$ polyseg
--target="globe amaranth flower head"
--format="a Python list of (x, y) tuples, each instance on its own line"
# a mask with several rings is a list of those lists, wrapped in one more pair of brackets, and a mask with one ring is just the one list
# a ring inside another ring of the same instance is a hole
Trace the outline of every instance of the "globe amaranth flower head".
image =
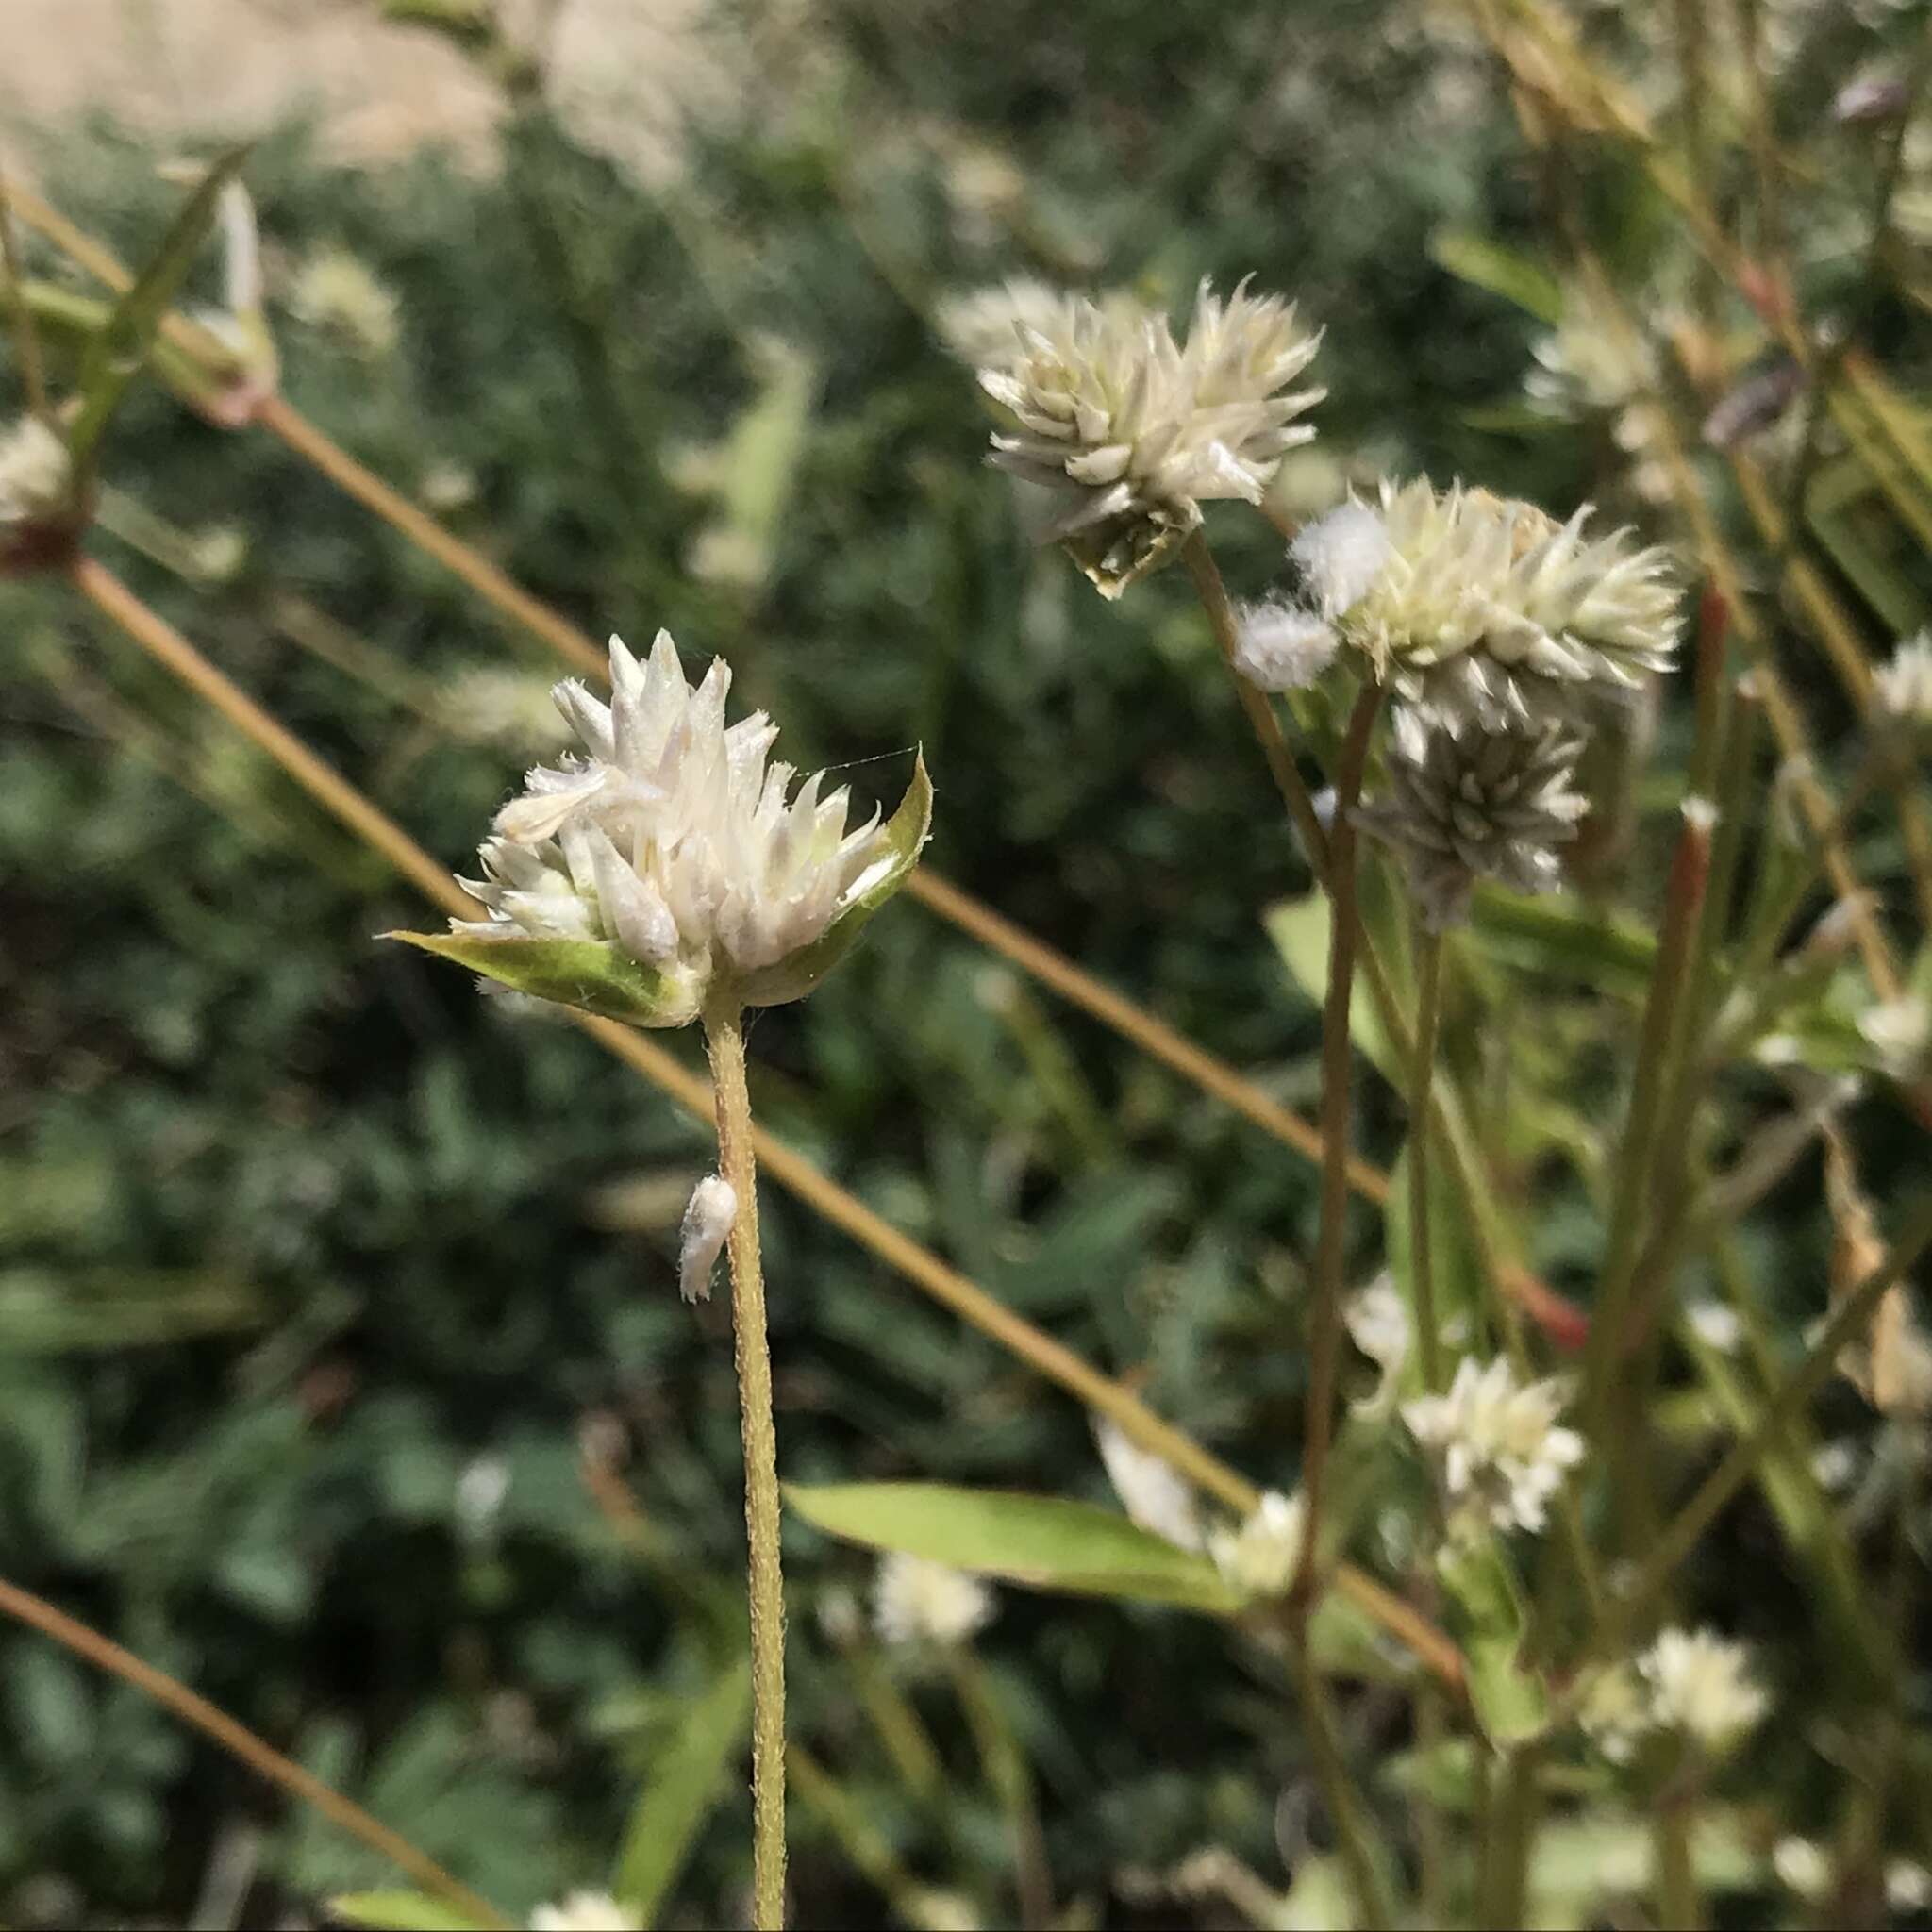
[(1445, 1394), (1419, 1397), (1402, 1406), (1402, 1416), (1413, 1438), (1437, 1459), (1449, 1503), (1451, 1532), (1462, 1539), (1479, 1537), (1487, 1528), (1541, 1530), (1548, 1503), (1585, 1451), (1581, 1436), (1557, 1423), (1568, 1398), (1568, 1387), (1557, 1378), (1519, 1385), (1507, 1357), (1498, 1357), (1483, 1368), (1465, 1357)]
[(1012, 430), (992, 437), (992, 462), (1049, 493), (1041, 540), (1062, 542), (1103, 594), (1112, 598), (1164, 559), (1199, 523), (1201, 501), (1236, 498), (1258, 504), (1284, 452), (1312, 437), (1313, 429), (1294, 421), (1324, 392), (1290, 388), (1315, 355), (1319, 339), (1299, 326), (1291, 304), (1249, 294), (1244, 283), (1224, 303), (1203, 283), (1183, 346), (1164, 317), (1124, 303), (1067, 295), (1051, 314), (1014, 321), (1023, 352), (979, 370), (980, 387), (1012, 419)]
[(612, 696), (608, 705), (574, 679), (557, 686), (554, 695), (583, 751), (528, 774), (525, 791), (503, 808), (479, 852), (482, 878), (464, 882), (486, 916), (452, 922), (449, 936), (396, 935), (471, 968), (502, 986), (651, 1027), (683, 1025), (712, 999), (764, 1006), (803, 997), (844, 953), (873, 912), (903, 884), (929, 830), (931, 791), (922, 761), (894, 817), (849, 828), (846, 791), (822, 796), (823, 774), (793, 790), (794, 768), (767, 760), (776, 729), (761, 712), (725, 725), (729, 669), (717, 659), (697, 688), (688, 685), (673, 640), (663, 631), (641, 664), (614, 637), (610, 643)]
[(1734, 1745), (1763, 1718), (1770, 1707), (1770, 1697), (1749, 1674), (1749, 1650), (1707, 1629), (1693, 1630), (1665, 1629), (1638, 1661), (1638, 1670), (1649, 1690), (1649, 1716), (1656, 1727), (1677, 1731), (1707, 1752), (1719, 1753)]
[(1679, 631), (1678, 595), (1661, 548), (1636, 548), (1627, 530), (1591, 541), (1583, 534), (1589, 506), (1561, 525), (1527, 503), (1457, 485), (1444, 494), (1419, 478), (1402, 486), (1384, 482), (1375, 506), (1352, 499), (1301, 532), (1289, 551), (1304, 604), (1372, 662), (1375, 673), (1410, 705), (1453, 722), (1490, 724), (1563, 715), (1586, 693), (1637, 691), (1650, 674), (1669, 670)]
[(948, 1645), (964, 1642), (991, 1622), (997, 1607), (992, 1591), (979, 1577), (948, 1565), (896, 1551), (881, 1557), (874, 1587), (874, 1623), (881, 1640), (892, 1644), (925, 1642)]
[(1463, 918), (1475, 879), (1491, 877), (1513, 891), (1531, 893), (1551, 890), (1561, 876), (1557, 848), (1574, 839), (1589, 802), (1573, 785), (1582, 743), (1560, 721), (1502, 720), (1486, 728), (1465, 721), (1452, 724), (1406, 706), (1399, 708), (1387, 753), (1387, 795), (1357, 808), (1356, 823), (1407, 856), (1410, 887), (1428, 928), (1439, 931)]

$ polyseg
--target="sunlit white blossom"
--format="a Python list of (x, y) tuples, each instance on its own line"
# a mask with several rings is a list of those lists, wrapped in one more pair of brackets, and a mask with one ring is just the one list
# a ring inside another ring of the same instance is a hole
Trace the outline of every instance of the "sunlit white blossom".
[(1388, 791), (1357, 808), (1357, 824), (1403, 852), (1407, 859), (1409, 883), (1427, 926), (1440, 931), (1464, 918), (1474, 881), (1487, 876), (1520, 893), (1547, 892), (1561, 881), (1558, 847), (1574, 840), (1589, 803), (1573, 782), (1583, 743), (1559, 721), (1501, 717), (1486, 724), (1442, 718), (1405, 706), (1397, 714), (1386, 761)]
[(968, 1640), (990, 1623), (997, 1608), (993, 1592), (980, 1577), (941, 1563), (895, 1551), (881, 1557), (874, 1588), (874, 1622), (881, 1640), (895, 1644), (923, 1641), (955, 1645)]
[(719, 1174), (708, 1174), (697, 1181), (684, 1213), (680, 1229), (679, 1284), (681, 1296), (687, 1304), (708, 1299), (712, 1271), (737, 1216), (739, 1205), (736, 1190)]
[(1012, 429), (992, 437), (992, 461), (1053, 495), (1041, 533), (1042, 541), (1061, 541), (1103, 592), (1112, 597), (1161, 560), (1199, 524), (1202, 501), (1236, 498), (1258, 504), (1283, 454), (1314, 433), (1294, 420), (1321, 397), (1321, 391), (1290, 388), (1315, 355), (1319, 340), (1298, 325), (1292, 305), (1238, 288), (1224, 303), (1203, 283), (1183, 346), (1163, 315), (1070, 294), (1049, 314), (1017, 324), (1024, 353), (1004, 356), (979, 370), (980, 387), (1011, 418)]
[(1679, 629), (1678, 595), (1660, 548), (1638, 549), (1626, 530), (1593, 540), (1584, 534), (1588, 507), (1562, 525), (1527, 503), (1457, 486), (1443, 493), (1420, 478), (1403, 486), (1384, 482), (1374, 506), (1352, 499), (1303, 533), (1291, 556), (1301, 574), (1302, 595), (1407, 700), (1451, 720), (1483, 722), (1543, 717), (1592, 691), (1629, 691), (1670, 666)]
[[(1048, 333), (1057, 325), (1070, 298), (1068, 291), (1035, 277), (1016, 276), (1000, 283), (956, 293), (940, 301), (933, 321), (940, 337), (954, 356), (975, 370), (1016, 366), (1029, 354), (1029, 336)], [(1133, 297), (1120, 293), (1104, 293), (1091, 298), (1103, 311), (1137, 317), (1145, 311)]]
[(1101, 1418), (1094, 1423), (1095, 1439), (1107, 1474), (1131, 1522), (1185, 1550), (1197, 1551), (1203, 1547), (1204, 1534), (1194, 1488), (1165, 1458), (1134, 1443), (1115, 1423)]
[(1259, 689), (1272, 693), (1305, 688), (1316, 682), (1331, 664), (1341, 644), (1338, 635), (1322, 617), (1285, 601), (1275, 600), (1244, 607), (1239, 612), (1233, 657), (1235, 670)]
[(1922, 1064), (1932, 1042), (1932, 1004), (1912, 993), (1870, 1006), (1858, 1018), (1858, 1029), (1877, 1054), (1886, 1070), (1901, 1077), (1909, 1077)]
[(1735, 1352), (1742, 1338), (1742, 1324), (1736, 1310), (1722, 1303), (1702, 1299), (1690, 1305), (1686, 1311), (1686, 1320), (1697, 1340), (1718, 1353), (1727, 1355)]
[(455, 671), (441, 687), (437, 698), (438, 716), (451, 734), (468, 742), (496, 745), (525, 754), (554, 751), (568, 743), (572, 731), (552, 695), (553, 687), (539, 675), (493, 665), (478, 664)]
[(1452, 1526), (1459, 1535), (1478, 1534), (1483, 1528), (1541, 1530), (1549, 1505), (1568, 1471), (1583, 1459), (1583, 1438), (1557, 1423), (1570, 1394), (1566, 1384), (1555, 1378), (1520, 1385), (1507, 1357), (1498, 1357), (1484, 1368), (1464, 1357), (1446, 1394), (1417, 1397), (1403, 1406), (1401, 1414), (1414, 1439), (1436, 1457), (1449, 1502)]
[(1907, 1858), (1893, 1858), (1886, 1864), (1884, 1881), (1887, 1903), (1896, 1912), (1920, 1912), (1932, 1905), (1932, 1871), (1923, 1864)]
[(525, 792), (504, 808), (479, 855), (483, 877), (464, 884), (488, 911), (484, 921), (452, 921), (452, 933), (476, 941), (513, 937), (605, 941), (655, 975), (655, 1005), (641, 1024), (679, 1024), (694, 1017), (713, 978), (724, 974), (749, 1004), (797, 998), (824, 968), (808, 950), (849, 914), (866, 909), (904, 874), (924, 835), (921, 806), (908, 800), (914, 819), (897, 844), (875, 814), (850, 830), (845, 789), (822, 797), (823, 774), (812, 774), (792, 793), (793, 767), (766, 761), (776, 729), (761, 712), (725, 726), (729, 669), (718, 659), (697, 688), (689, 687), (670, 635), (660, 631), (647, 661), (640, 663), (615, 637), (609, 644), (613, 692), (608, 705), (575, 679), (557, 686), (554, 697), (583, 750), (527, 774)]
[(530, 1932), (641, 1932), (641, 1922), (608, 1893), (582, 1890), (570, 1893), (560, 1904), (541, 1906), (531, 1913)]
[(1772, 1854), (1773, 1868), (1780, 1882), (1802, 1898), (1814, 1901), (1824, 1896), (1831, 1884), (1831, 1867), (1825, 1853), (1815, 1841), (1796, 1836), (1787, 1836), (1776, 1841)]
[(1244, 1594), (1257, 1597), (1282, 1595), (1293, 1581), (1301, 1557), (1306, 1524), (1304, 1498), (1270, 1491), (1261, 1497), (1257, 1507), (1237, 1527), (1217, 1529), (1208, 1538), (1208, 1552), (1224, 1577)]
[(1915, 725), (1932, 724), (1932, 632), (1923, 630), (1898, 643), (1890, 661), (1874, 673), (1873, 689), (1880, 708), (1893, 719)]
[(1690, 1631), (1674, 1628), (1663, 1631), (1639, 1660), (1639, 1669), (1650, 1689), (1652, 1720), (1657, 1725), (1679, 1732), (1707, 1751), (1719, 1754), (1736, 1743), (1763, 1718), (1770, 1707), (1769, 1695), (1751, 1678), (1748, 1649), (1705, 1629)]

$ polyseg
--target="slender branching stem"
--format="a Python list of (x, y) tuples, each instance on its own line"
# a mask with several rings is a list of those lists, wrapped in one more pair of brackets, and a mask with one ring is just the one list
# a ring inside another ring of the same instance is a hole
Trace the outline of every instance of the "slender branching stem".
[(0, 1580), (0, 1610), (138, 1690), (207, 1737), (254, 1772), (314, 1809), (406, 1873), (415, 1884), (449, 1902), (469, 1920), (491, 1928), (508, 1928), (511, 1923), (436, 1862), (346, 1797), (273, 1748), (251, 1730), (196, 1692), (51, 1604), (10, 1582)]
[(1669, 1793), (1657, 1813), (1654, 1827), (1657, 1892), (1658, 1924), (1676, 1932), (1701, 1932), (1705, 1920), (1695, 1874), (1693, 1854), (1696, 1791), (1693, 1780), (1685, 1790)]
[(1309, 1342), (1309, 1384), (1306, 1407), (1302, 1484), (1306, 1510), (1295, 1595), (1306, 1605), (1311, 1602), (1333, 1418), (1340, 1347), (1348, 1195), (1344, 1158), (1350, 1128), (1351, 1009), (1358, 930), (1354, 814), (1382, 694), (1379, 684), (1364, 682), (1350, 719), (1337, 769), (1336, 806), (1328, 846), (1327, 882), (1330, 905), (1328, 979), (1324, 1005), (1320, 1124), (1324, 1146)]
[(1305, 1623), (1291, 1635), (1291, 1647), (1305, 1732), (1311, 1762), (1328, 1811), (1341, 1859), (1356, 1902), (1357, 1925), (1373, 1932), (1394, 1925), (1395, 1916), (1384, 1885), (1367, 1811), (1348, 1772), (1325, 1688), (1309, 1654)]
[(734, 1345), (744, 1458), (753, 1694), (754, 1925), (761, 1932), (783, 1925), (785, 1879), (785, 1619), (780, 1553), (781, 1524), (772, 1379), (757, 1200), (757, 1171), (744, 1056), (742, 1010), (729, 993), (707, 1006), (703, 1024), (713, 1081), (720, 1173), (737, 1194), (737, 1212), (727, 1238), (733, 1301)]
[(1418, 990), (1415, 1049), (1411, 1063), (1408, 1158), (1410, 1278), (1413, 1324), (1417, 1339), (1419, 1362), (1425, 1390), (1434, 1392), (1442, 1387), (1440, 1321), (1435, 1295), (1432, 1232), (1430, 1219), (1430, 1143), (1433, 1133), (1433, 1086), (1440, 1031), (1443, 943), (1441, 933), (1425, 928), (1419, 935), (1417, 957)]

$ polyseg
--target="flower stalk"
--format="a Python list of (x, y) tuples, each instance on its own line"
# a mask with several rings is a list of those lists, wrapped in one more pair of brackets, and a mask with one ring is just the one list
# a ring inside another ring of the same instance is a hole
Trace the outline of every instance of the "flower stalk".
[(1418, 993), (1415, 1048), (1411, 1062), (1408, 1158), (1408, 1179), (1411, 1309), (1423, 1381), (1426, 1392), (1439, 1392), (1441, 1387), (1441, 1347), (1435, 1294), (1429, 1194), (1434, 1074), (1440, 1029), (1443, 941), (1441, 934), (1422, 924), (1419, 930), (1417, 963)]
[(754, 1924), (762, 1932), (783, 1925), (786, 1857), (785, 1820), (785, 1621), (780, 1549), (780, 1512), (772, 1378), (756, 1189), (757, 1174), (743, 1044), (743, 1014), (728, 991), (708, 1004), (703, 1023), (714, 1090), (720, 1174), (736, 1193), (739, 1208), (726, 1241), (733, 1298), (734, 1357), (739, 1387), (744, 1463), (753, 1696)]

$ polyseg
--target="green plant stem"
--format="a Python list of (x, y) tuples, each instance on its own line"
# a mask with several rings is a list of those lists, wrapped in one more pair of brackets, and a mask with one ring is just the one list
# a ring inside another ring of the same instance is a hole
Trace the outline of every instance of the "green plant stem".
[(1419, 1362), (1425, 1390), (1433, 1393), (1441, 1388), (1441, 1351), (1435, 1291), (1429, 1207), (1429, 1158), (1433, 1108), (1432, 1092), (1439, 1037), (1443, 943), (1441, 933), (1424, 929), (1419, 938), (1417, 962), (1418, 992), (1415, 1049), (1411, 1062), (1408, 1159), (1410, 1266), (1413, 1321), (1418, 1341)]
[(982, 1770), (1005, 1814), (1014, 1859), (1015, 1884), (1022, 1925), (1048, 1925), (1055, 1917), (1051, 1878), (1028, 1765), (979, 1657), (966, 1645), (949, 1647), (946, 1658), (958, 1702), (974, 1738)]
[(748, 1576), (753, 1668), (754, 1926), (762, 1932), (783, 1925), (785, 1877), (785, 1624), (780, 1553), (780, 1507), (771, 1370), (757, 1203), (757, 1177), (744, 1057), (741, 1009), (729, 996), (708, 1007), (703, 1024), (714, 1087), (720, 1174), (737, 1194), (737, 1213), (726, 1241), (733, 1291), (734, 1354), (738, 1378), (745, 1470), (745, 1511), (749, 1551)]
[(1700, 1932), (1705, 1923), (1695, 1877), (1692, 1842), (1695, 1816), (1695, 1790), (1688, 1790), (1671, 1795), (1662, 1806), (1655, 1822), (1654, 1841), (1657, 1883), (1659, 1924), (1673, 1932)]
[(1309, 1655), (1305, 1623), (1291, 1635), (1291, 1653), (1310, 1757), (1328, 1809), (1341, 1862), (1356, 1900), (1358, 1924), (1376, 1932), (1394, 1924), (1393, 1909), (1382, 1885), (1378, 1859), (1365, 1808), (1358, 1798), (1341, 1753), (1324, 1687)]
[(1382, 697), (1380, 685), (1365, 682), (1356, 701), (1336, 772), (1336, 804), (1328, 850), (1327, 882), (1331, 910), (1327, 988), (1324, 1006), (1320, 1124), (1324, 1146), (1309, 1354), (1310, 1357), (1301, 1483), (1306, 1508), (1294, 1597), (1306, 1609), (1313, 1601), (1315, 1564), (1333, 1420), (1341, 1336), (1348, 1190), (1346, 1153), (1349, 1139), (1351, 1053), (1350, 1016), (1359, 925), (1353, 815)]
[(1537, 1819), (1541, 1808), (1540, 1753), (1534, 1743), (1519, 1748), (1503, 1760), (1500, 1790), (1495, 1795), (1490, 1810), (1490, 1835), (1494, 1842), (1486, 1845), (1487, 1893), (1482, 1923), (1499, 1928), (1518, 1927), (1527, 1924), (1528, 1878)]

